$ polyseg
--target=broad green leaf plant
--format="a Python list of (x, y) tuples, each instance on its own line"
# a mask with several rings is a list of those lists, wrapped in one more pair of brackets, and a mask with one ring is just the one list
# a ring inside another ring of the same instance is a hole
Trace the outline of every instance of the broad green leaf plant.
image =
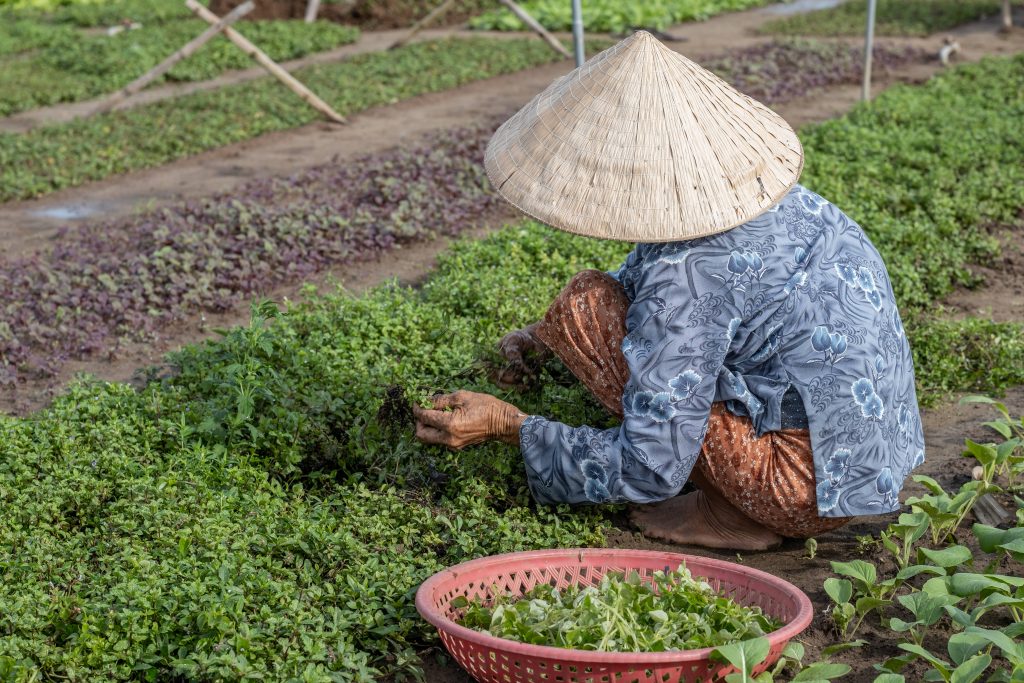
[[(856, 647), (864, 641), (851, 641), (869, 614), (877, 614), (880, 626), (899, 639), (900, 654), (874, 666), (879, 671), (874, 683), (906, 683), (904, 671), (912, 662), (927, 667), (923, 680), (966, 683), (975, 681), (1024, 683), (1024, 583), (1020, 563), (1024, 562), (1024, 528), (1018, 513), (1016, 526), (1004, 529), (977, 523), (971, 527), (972, 542), (962, 541), (964, 521), (981, 495), (1004, 492), (996, 481), (1011, 481), (1021, 439), (1021, 425), (1010, 417), (1004, 404), (982, 397), (971, 397), (970, 402), (993, 404), (1002, 416), (987, 424), (1005, 440), (998, 444), (979, 444), (967, 439), (965, 454), (977, 458), (986, 471), (981, 480), (968, 482), (951, 494), (932, 478), (920, 475), (913, 478), (929, 491), (926, 495), (908, 498), (909, 512), (905, 512), (879, 536), (878, 543), (890, 556), (896, 571), (889, 577), (879, 576), (877, 565), (861, 560), (831, 563), (836, 576), (826, 579), (823, 587), (832, 601), (830, 612), (837, 633), (843, 641), (834, 647)], [(931, 649), (934, 634), (948, 631), (945, 652), (937, 653)], [(996, 571), (1010, 565), (1007, 574)]]

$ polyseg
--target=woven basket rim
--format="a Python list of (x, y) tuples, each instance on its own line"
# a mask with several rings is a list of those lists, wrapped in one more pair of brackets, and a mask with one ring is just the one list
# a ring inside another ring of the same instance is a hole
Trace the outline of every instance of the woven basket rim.
[(772, 645), (788, 641), (806, 629), (813, 619), (813, 607), (808, 596), (797, 586), (767, 572), (724, 560), (664, 551), (597, 548), (576, 548), (518, 552), (483, 557), (468, 561), (438, 572), (422, 583), (416, 593), (415, 604), (420, 615), (439, 630), (486, 648), (509, 653), (556, 660), (584, 666), (592, 664), (630, 664), (643, 665), (692, 663), (708, 660), (715, 647), (665, 652), (601, 652), (528, 644), (498, 637), (463, 626), (444, 615), (434, 606), (433, 595), (439, 586), (455, 580), (468, 570), (507, 564), (514, 561), (563, 559), (583, 563), (584, 557), (624, 561), (631, 559), (657, 559), (676, 566), (683, 563), (697, 576), (704, 576), (693, 568), (701, 566), (720, 569), (768, 583), (793, 600), (797, 607), (796, 615), (782, 627), (765, 635)]

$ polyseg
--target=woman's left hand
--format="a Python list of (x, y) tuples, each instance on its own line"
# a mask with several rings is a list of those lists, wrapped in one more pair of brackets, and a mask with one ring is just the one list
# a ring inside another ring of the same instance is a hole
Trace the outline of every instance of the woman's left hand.
[(465, 391), (458, 391), (451, 394), (435, 396), (433, 400), (434, 409), (412, 408), (417, 421), (416, 437), (425, 443), (443, 445), (456, 450), (490, 440), (501, 440), (515, 445), (519, 445), (519, 429), (527, 416), (512, 405), (490, 395)]

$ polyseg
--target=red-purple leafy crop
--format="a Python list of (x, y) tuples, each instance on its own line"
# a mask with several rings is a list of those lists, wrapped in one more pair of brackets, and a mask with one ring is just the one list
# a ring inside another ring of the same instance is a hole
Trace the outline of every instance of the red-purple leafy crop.
[[(728, 53), (702, 62), (704, 66), (752, 97), (770, 104), (791, 100), (819, 89), (835, 85), (861, 82), (864, 48), (838, 43), (809, 40), (779, 40)], [(881, 72), (907, 63), (924, 60), (927, 54), (921, 49), (904, 45), (875, 45), (872, 55), (873, 67)]]
[(478, 221), (498, 200), (488, 189), (481, 155), (492, 128), (474, 128), (435, 136), (420, 146), (317, 167), (291, 177), (251, 182), (228, 194), (178, 204), (121, 220), (65, 229), (56, 236), (51, 252), (14, 260), (0, 259), (0, 384), (12, 384), (24, 373), (52, 375), (67, 358), (87, 357), (115, 339), (143, 336), (190, 310), (226, 310), (244, 297), (283, 282), (294, 282), (334, 264), (370, 258), (392, 246), (438, 234), (453, 235)]

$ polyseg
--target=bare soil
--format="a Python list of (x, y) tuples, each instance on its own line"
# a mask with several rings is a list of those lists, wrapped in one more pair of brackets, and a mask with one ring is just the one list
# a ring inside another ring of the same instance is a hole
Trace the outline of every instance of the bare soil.
[(958, 289), (943, 302), (955, 317), (985, 317), (999, 322), (1024, 321), (1024, 216), (1021, 221), (1015, 225), (994, 230), (994, 235), (1002, 245), (1001, 255), (991, 264), (970, 266), (970, 270), (986, 284), (977, 290)]
[[(15, 255), (46, 248), (47, 239), (60, 228), (77, 221), (121, 216), (183, 197), (196, 197), (230, 189), (249, 179), (290, 174), (316, 164), (345, 159), (390, 148), (434, 131), (475, 124), (513, 112), (573, 65), (569, 60), (473, 83), (453, 90), (430, 94), (371, 109), (351, 117), (347, 126), (320, 122), (216, 149), (156, 168), (123, 175), (49, 194), (39, 199), (0, 204), (0, 246), (6, 254)], [(681, 53), (695, 59), (768, 41), (755, 30), (774, 15), (772, 6), (677, 26), (669, 32), (686, 40), (667, 44)], [(973, 61), (986, 56), (1024, 52), (1024, 29), (998, 35), (998, 21), (994, 18), (950, 31), (963, 48), (953, 61)], [(839, 86), (773, 107), (795, 126), (840, 115), (857, 103), (860, 91), (858, 86)], [(895, 83), (921, 83), (942, 68), (937, 60), (893, 70), (875, 81), (874, 94)], [(937, 53), (942, 44), (942, 35), (902, 41)], [(358, 50), (358, 43), (339, 50)]]
[[(511, 113), (572, 66), (566, 61), (372, 109), (351, 118), (347, 126), (319, 123), (261, 137), (162, 166), (55, 193), (39, 200), (0, 204), (0, 246), (9, 257), (47, 249), (50, 237), (70, 222), (129, 214), (183, 197), (195, 197), (229, 190), (250, 179), (295, 173), (311, 165), (354, 158), (413, 142), (432, 132), (486, 121)], [(214, 330), (248, 321), (248, 305), (221, 314), (194, 312), (147, 343), (113, 343), (106, 353), (66, 364), (59, 377), (27, 382), (13, 392), (0, 393), (0, 411), (23, 414), (47, 404), (59, 389), (79, 373), (114, 381), (129, 381), (138, 368), (156, 364), (167, 351), (215, 336)], [(408, 284), (425, 276), (449, 241), (441, 239), (413, 245), (380, 256), (378, 261), (352, 263), (331, 269), (314, 279), (317, 284), (341, 283), (355, 292), (394, 277)], [(976, 268), (986, 287), (956, 292), (948, 304), (962, 315), (990, 310), (998, 320), (1023, 320), (1021, 252), (1008, 249), (1003, 263)], [(670, 32), (688, 40), (669, 44), (690, 56), (721, 52), (723, 44), (739, 49), (766, 40), (753, 32), (772, 15), (773, 7), (720, 16), (701, 24), (686, 24)], [(781, 115), (797, 126), (838, 116), (859, 102), (858, 86), (838, 86), (774, 107)], [(986, 55), (1024, 51), (1024, 30), (999, 37), (995, 19), (963, 26), (952, 33), (964, 48), (958, 59), (973, 60)], [(942, 68), (936, 60), (891, 71), (876, 81), (876, 92), (895, 83), (924, 81)], [(514, 216), (505, 209), (485, 219), (475, 228), (479, 235), (502, 226)], [(301, 287), (298, 282), (263, 293), (276, 300), (295, 300)], [(942, 37), (903, 41), (937, 51)], [(1019, 231), (1000, 234), (1005, 243), (1019, 244)]]

